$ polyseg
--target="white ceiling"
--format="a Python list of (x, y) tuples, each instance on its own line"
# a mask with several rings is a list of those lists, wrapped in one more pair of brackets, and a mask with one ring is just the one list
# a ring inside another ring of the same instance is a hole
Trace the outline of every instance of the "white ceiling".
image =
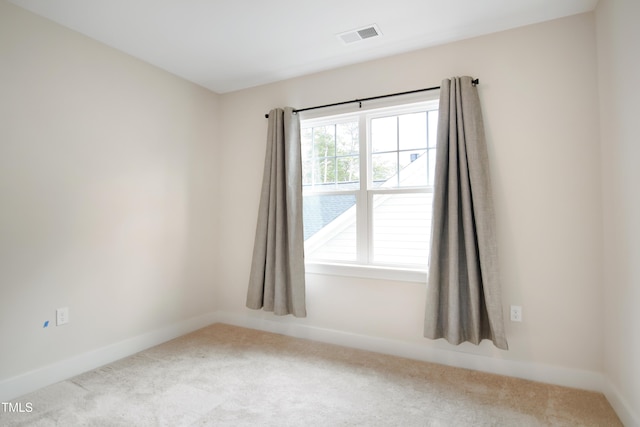
[[(595, 8), (596, 0), (267, 0), (9, 0), (15, 4), (161, 68), (219, 93), (223, 93), (377, 58), (589, 11)], [(360, 28), (375, 23), (384, 36), (346, 45), (335, 35), (343, 32)]]

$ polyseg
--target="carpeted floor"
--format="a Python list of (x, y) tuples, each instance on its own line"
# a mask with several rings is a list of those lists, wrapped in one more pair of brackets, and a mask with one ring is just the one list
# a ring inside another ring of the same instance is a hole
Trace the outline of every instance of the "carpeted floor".
[(618, 426), (622, 425), (603, 395), (594, 393), (383, 355), (221, 324), (217, 324), (14, 400), (32, 406), (32, 413), (0, 413), (0, 426), (334, 426)]

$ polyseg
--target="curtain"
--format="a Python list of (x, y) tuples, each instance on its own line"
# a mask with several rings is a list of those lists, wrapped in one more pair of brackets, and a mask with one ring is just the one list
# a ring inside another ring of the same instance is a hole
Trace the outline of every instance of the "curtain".
[(267, 140), (263, 179), (246, 305), (249, 308), (270, 311), (277, 315), (291, 314), (297, 317), (306, 317), (305, 298), (304, 245), (302, 214), (302, 183), (300, 127), (299, 116), (289, 107), (282, 109), (274, 109), (269, 112)]
[(443, 338), (455, 345), (468, 341), (478, 345), (483, 339), (491, 339), (496, 347), (507, 350), (508, 346), (504, 330), (500, 283), (499, 282), (495, 223), (487, 153), (482, 116), (477, 90), (470, 77), (444, 79), (441, 85), (437, 145), (431, 250), (427, 290), (427, 297), (424, 336), (431, 339)]

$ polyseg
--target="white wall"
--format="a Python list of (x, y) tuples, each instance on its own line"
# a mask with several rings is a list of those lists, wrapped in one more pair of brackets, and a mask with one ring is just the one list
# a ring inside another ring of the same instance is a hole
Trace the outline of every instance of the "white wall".
[(605, 306), (605, 370), (611, 386), (610, 399), (620, 414), (629, 413), (628, 425), (640, 425), (640, 311), (637, 306), (640, 301), (640, 192), (638, 188), (640, 181), (640, 141), (637, 124), (640, 111), (640, 58), (638, 54), (640, 2), (629, 0), (600, 0), (596, 13), (597, 21), (601, 128), (603, 185), (604, 229), (604, 270), (603, 291)]
[[(206, 90), (43, 19), (0, 0), (0, 224), (0, 381), (106, 346), (215, 311), (215, 243), (217, 222), (215, 200), (217, 189), (216, 152), (218, 96)], [(66, 326), (42, 328), (46, 319), (54, 324), (54, 309), (65, 306), (70, 308), (70, 323)]]
[[(289, 326), (296, 325), (328, 329), (415, 344), (425, 352), (434, 348), (489, 356), (498, 359), (601, 373), (603, 366), (601, 211), (595, 31), (593, 14), (585, 14), (357, 65), (228, 94), (222, 95), (222, 177), (227, 184), (221, 187), (219, 301), (222, 310), (239, 323), (259, 324), (270, 319)], [(307, 319), (277, 318), (269, 313), (244, 309), (244, 305), (256, 220), (265, 143), (266, 125), (264, 113), (276, 106), (303, 107), (437, 85), (445, 76), (471, 75), (480, 79), (479, 91), (483, 107), (494, 182), (505, 313), (509, 304), (523, 305), (523, 323), (506, 323), (510, 350), (504, 353), (487, 344), (454, 346), (421, 338), (425, 299), (425, 284), (308, 275), (308, 315)]]

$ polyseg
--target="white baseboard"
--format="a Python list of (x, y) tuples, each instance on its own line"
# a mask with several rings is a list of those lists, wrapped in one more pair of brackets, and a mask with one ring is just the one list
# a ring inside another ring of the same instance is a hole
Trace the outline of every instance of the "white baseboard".
[(640, 415), (637, 411), (638, 409), (631, 406), (615, 386), (609, 381), (605, 381), (603, 392), (611, 405), (624, 425), (629, 427), (636, 426), (640, 426)]
[(530, 380), (540, 382), (599, 392), (604, 392), (604, 377), (602, 373), (534, 363), (501, 359), (431, 347), (422, 344), (356, 334), (335, 330), (319, 328), (298, 323), (274, 320), (270, 320), (226, 312), (218, 312), (218, 321), (238, 326), (278, 333), (294, 337), (310, 339), (317, 341), (418, 360)]
[(440, 349), (419, 344), (315, 327), (298, 323), (260, 318), (251, 316), (226, 312), (214, 312), (190, 319), (55, 363), (18, 376), (0, 381), (0, 402), (6, 402), (41, 388), (115, 361), (214, 323), (219, 322), (301, 338), (418, 360), (564, 386), (601, 392), (605, 395), (625, 426), (640, 426), (640, 418), (612, 383), (605, 380), (601, 373), (527, 362), (514, 361)]
[(209, 313), (204, 315), (185, 320), (168, 326), (164, 328), (153, 331), (104, 347), (66, 359), (20, 375), (0, 381), (0, 402), (7, 402), (38, 389), (72, 377), (128, 356), (217, 322), (217, 313)]

